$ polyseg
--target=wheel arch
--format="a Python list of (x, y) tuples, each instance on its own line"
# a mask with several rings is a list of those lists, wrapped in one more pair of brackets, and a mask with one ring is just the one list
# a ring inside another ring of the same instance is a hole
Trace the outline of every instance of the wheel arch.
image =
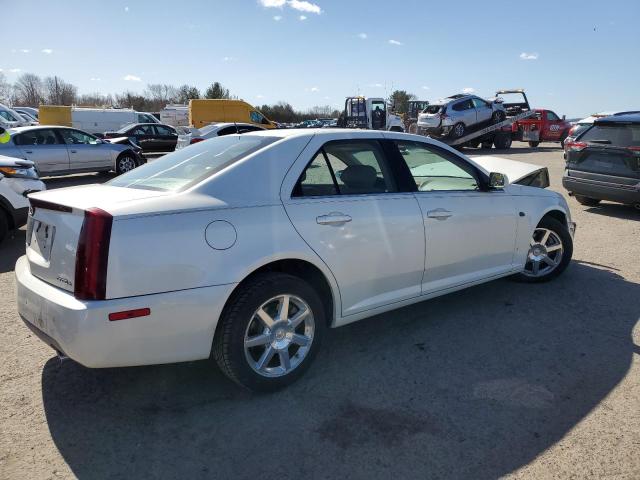
[(133, 156), (135, 161), (138, 166), (139, 162), (135, 153), (133, 150), (128, 148), (128, 149), (122, 151), (116, 154), (113, 163), (113, 171), (117, 171), (118, 162), (121, 157), (126, 154), (129, 154)]
[(271, 260), (253, 268), (234, 288), (225, 303), (225, 307), (231, 302), (246, 283), (257, 275), (270, 272), (287, 273), (302, 279), (311, 285), (318, 293), (325, 309), (326, 318), (328, 327), (332, 327), (335, 323), (340, 309), (340, 296), (336, 285), (323, 270), (323, 269), (306, 259), (296, 258), (289, 257)]

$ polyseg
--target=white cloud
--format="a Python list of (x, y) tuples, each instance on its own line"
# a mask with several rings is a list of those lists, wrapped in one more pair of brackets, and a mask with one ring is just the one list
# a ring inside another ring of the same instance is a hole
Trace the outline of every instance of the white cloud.
[(308, 18), (304, 15), (300, 15), (299, 18), (300, 21), (303, 21), (307, 19)]
[(285, 5), (293, 9), (301, 12), (318, 14), (323, 13), (321, 9), (318, 5), (305, 0), (258, 0), (258, 3), (262, 6), (266, 8), (278, 8), (282, 9)]
[(42, 49), (41, 52), (48, 55), (53, 53), (53, 50), (48, 48), (44, 48), (46, 49)]
[(370, 87), (377, 88), (381, 88), (384, 86), (380, 83), (375, 83), (367, 85)]
[(221, 59), (225, 62), (230, 62), (235, 60), (234, 57), (228, 56), (226, 56)]
[(264, 97), (265, 96), (261, 94), (257, 94), (256, 97), (258, 99), (263, 99)]
[(319, 88), (315, 86), (313, 87), (312, 87), (308, 90), (311, 92), (319, 92)]
[(403, 44), (403, 43), (397, 40), (391, 39), (387, 42), (392, 45), (402, 46)]
[(537, 60), (539, 57), (538, 53), (530, 53), (522, 52), (519, 57), (520, 59), (525, 60)]
[(12, 68), (14, 69), (10, 69), (9, 72), (13, 73), (17, 73), (21, 71), (21, 69), (19, 68)]
[(322, 11), (320, 7), (316, 4), (303, 0), (290, 0), (286, 3), (292, 8), (296, 10), (311, 13), (320, 14)]
[(28, 53), (32, 50), (28, 49), (20, 49), (20, 52), (24, 53)]
[(326, 100), (330, 100), (332, 98), (329, 96), (324, 96), (325, 101)]
[(263, 7), (268, 8), (281, 8), (285, 5), (286, 1), (287, 0), (260, 0), (257, 2), (263, 6)]
[(422, 86), (422, 89), (425, 90), (430, 90), (430, 87), (425, 85), (426, 86)]
[(474, 93), (476, 91), (475, 88), (471, 87), (466, 87), (462, 89), (462, 93), (469, 94)]
[(101, 81), (101, 78), (97, 77), (92, 77), (91, 76), (90, 81)]
[(131, 74), (128, 74), (123, 77), (123, 80), (127, 81), (140, 82), (143, 80), (139, 77)]
[(125, 6), (124, 9), (125, 12), (129, 12), (129, 7), (127, 6)]
[(278, 21), (279, 21), (283, 18), (281, 17), (283, 16), (277, 15), (273, 17), (273, 20)]
[(360, 33), (356, 36), (359, 36), (357, 37), (364, 40), (368, 38), (368, 35), (365, 33)]

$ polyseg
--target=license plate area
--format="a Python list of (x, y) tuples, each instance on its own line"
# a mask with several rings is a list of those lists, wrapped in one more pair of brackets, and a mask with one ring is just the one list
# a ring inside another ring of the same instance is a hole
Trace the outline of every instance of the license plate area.
[(29, 225), (27, 227), (27, 231), (30, 232), (27, 243), (30, 249), (41, 257), (47, 262), (49, 262), (56, 231), (55, 226), (50, 225), (30, 217)]
[(525, 128), (522, 135), (523, 141), (539, 141), (539, 130), (526, 130)]

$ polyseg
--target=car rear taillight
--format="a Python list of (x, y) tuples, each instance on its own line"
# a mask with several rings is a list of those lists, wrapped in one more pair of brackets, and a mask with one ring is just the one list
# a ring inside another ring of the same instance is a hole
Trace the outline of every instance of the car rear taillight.
[(637, 155), (640, 155), (640, 146), (629, 146), (631, 147), (627, 147), (627, 149), (633, 152)]
[(198, 143), (205, 140), (204, 138), (199, 137), (195, 137), (190, 140), (190, 144), (193, 144)]
[(578, 152), (584, 150), (588, 145), (588, 144), (584, 142), (580, 142), (570, 141), (569, 142), (565, 142), (565, 148), (567, 151)]
[(97, 208), (91, 208), (86, 210), (79, 238), (76, 257), (74, 297), (81, 300), (104, 300), (106, 295), (106, 282), (110, 241), (113, 218), (109, 213)]

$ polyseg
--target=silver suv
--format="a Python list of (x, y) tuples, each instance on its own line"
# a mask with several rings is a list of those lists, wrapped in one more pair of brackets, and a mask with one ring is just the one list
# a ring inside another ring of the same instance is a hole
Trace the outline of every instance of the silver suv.
[(425, 133), (441, 135), (450, 135), (455, 138), (461, 138), (470, 131), (472, 127), (487, 124), (499, 123), (507, 117), (503, 104), (498, 100), (488, 101), (474, 95), (458, 94), (440, 100), (428, 106), (418, 117), (417, 125), (419, 130)]

